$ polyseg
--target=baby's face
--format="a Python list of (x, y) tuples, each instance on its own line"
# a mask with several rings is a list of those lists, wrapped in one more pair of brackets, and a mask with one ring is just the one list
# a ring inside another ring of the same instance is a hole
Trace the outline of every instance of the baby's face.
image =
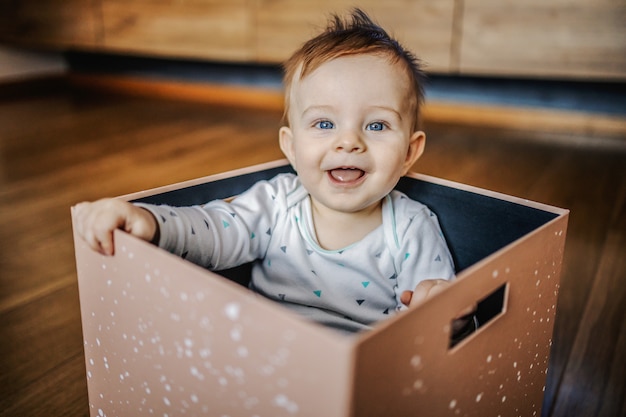
[(352, 213), (377, 207), (381, 199), (392, 190), (401, 176), (405, 174), (421, 154), (425, 140), (423, 132), (413, 132), (414, 108), (410, 101), (411, 91), (408, 77), (397, 64), (390, 63), (387, 58), (374, 55), (357, 55), (338, 58), (325, 63), (304, 78), (293, 82), (290, 96), (289, 127), (283, 127), (280, 132), (281, 148), (297, 171), (302, 182), (309, 192), (314, 203), (333, 210)]

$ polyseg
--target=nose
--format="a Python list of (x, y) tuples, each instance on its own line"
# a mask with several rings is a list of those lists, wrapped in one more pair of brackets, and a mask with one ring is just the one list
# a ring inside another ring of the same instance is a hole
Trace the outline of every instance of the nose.
[(337, 137), (335, 141), (334, 146), (336, 151), (340, 151), (352, 153), (352, 152), (359, 153), (365, 151), (366, 147), (365, 143), (362, 138), (359, 132), (352, 130), (341, 131)]

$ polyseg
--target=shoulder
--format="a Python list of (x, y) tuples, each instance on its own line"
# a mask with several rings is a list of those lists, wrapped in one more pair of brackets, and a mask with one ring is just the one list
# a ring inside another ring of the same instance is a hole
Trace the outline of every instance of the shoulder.
[(416, 200), (412, 199), (405, 194), (394, 189), (389, 195), (389, 199), (395, 215), (396, 222), (416, 216), (422, 216), (427, 217), (434, 216), (434, 213), (424, 204)]
[(304, 197), (301, 194), (307, 195), (297, 175), (290, 173), (284, 173), (277, 175), (271, 179), (258, 181), (245, 192), (239, 196), (236, 197), (234, 201), (241, 202), (252, 200), (270, 201), (281, 206), (289, 206), (294, 204), (294, 200), (300, 200)]
[(250, 193), (257, 194), (267, 194), (276, 198), (279, 195), (287, 195), (297, 189), (300, 184), (298, 177), (294, 174), (290, 173), (283, 173), (266, 180), (260, 180), (255, 183), (246, 191), (241, 195)]
[(437, 216), (428, 206), (401, 193), (394, 191), (390, 197), (393, 204), (395, 222), (393, 232), (399, 249), (396, 253), (396, 261), (400, 270), (404, 270), (405, 262), (408, 258), (411, 265), (419, 265), (426, 267), (425, 271), (431, 271), (426, 274), (435, 277), (449, 278), (454, 276), (454, 264)]
[(400, 238), (404, 237), (407, 233), (414, 233), (415, 229), (419, 229), (422, 233), (432, 232), (438, 235), (440, 234), (440, 228), (438, 219), (435, 213), (429, 207), (422, 203), (409, 197), (403, 193), (395, 190), (390, 193), (389, 198), (390, 204), (393, 214), (393, 219), (396, 232)]
[(288, 194), (289, 193), (301, 186), (300, 180), (296, 174), (290, 173), (283, 173), (279, 174), (267, 181), (270, 184), (276, 189)]

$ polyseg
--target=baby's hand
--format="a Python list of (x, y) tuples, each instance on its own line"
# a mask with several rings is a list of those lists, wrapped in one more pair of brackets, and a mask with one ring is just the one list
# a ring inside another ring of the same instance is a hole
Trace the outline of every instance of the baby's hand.
[(152, 241), (159, 229), (156, 220), (150, 212), (125, 201), (114, 199), (103, 199), (93, 202), (85, 202), (77, 204), (74, 208), (76, 217), (76, 225), (79, 236), (94, 250), (105, 255), (114, 255), (113, 233), (115, 229), (121, 229), (143, 240)]
[(408, 307), (413, 307), (419, 305), (428, 298), (442, 291), (450, 285), (449, 281), (442, 279), (430, 279), (419, 282), (414, 291), (406, 290), (401, 295), (401, 302)]
[[(441, 279), (432, 279), (422, 281), (417, 285), (414, 291), (406, 290), (401, 295), (401, 302), (409, 307), (417, 306), (428, 298), (440, 292), (446, 288), (451, 284), (449, 281)], [(476, 330), (474, 318), (476, 311), (476, 305), (473, 305), (458, 313), (452, 322), (452, 338), (455, 342), (466, 336)]]

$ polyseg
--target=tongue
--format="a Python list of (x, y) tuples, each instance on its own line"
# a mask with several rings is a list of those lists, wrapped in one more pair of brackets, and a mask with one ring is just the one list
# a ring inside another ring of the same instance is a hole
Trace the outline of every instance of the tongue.
[(335, 180), (343, 182), (349, 182), (354, 181), (358, 179), (363, 175), (363, 171), (358, 169), (335, 169), (330, 171), (330, 174)]

